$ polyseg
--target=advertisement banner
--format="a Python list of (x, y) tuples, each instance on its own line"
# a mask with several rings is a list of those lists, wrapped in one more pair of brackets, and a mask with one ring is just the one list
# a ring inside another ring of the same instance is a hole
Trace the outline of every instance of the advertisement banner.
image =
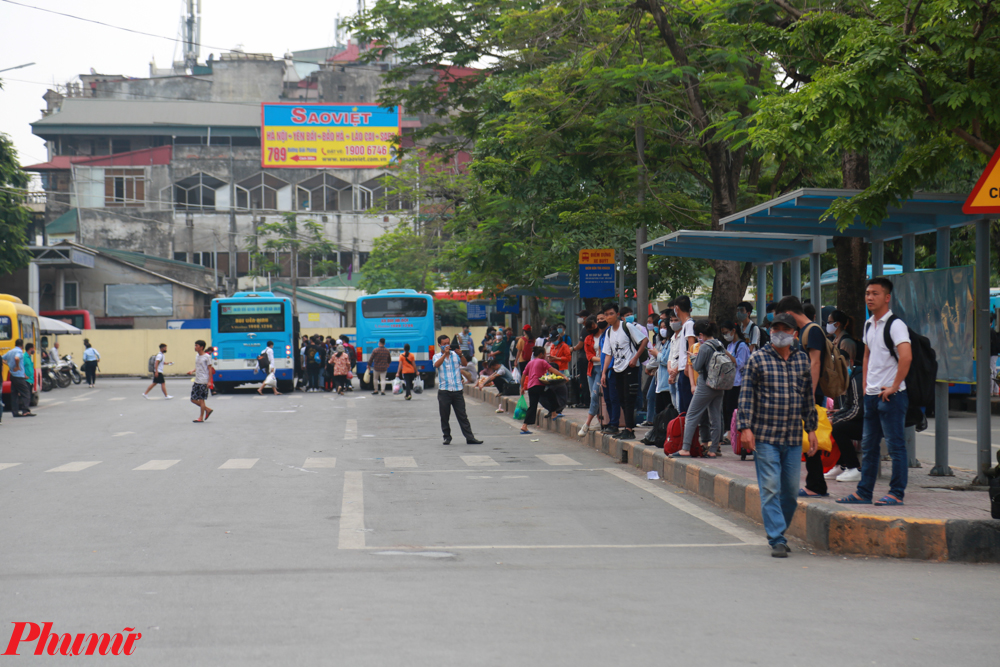
[(384, 108), (373, 105), (346, 105), (262, 103), (261, 166), (267, 168), (382, 168), (395, 160), (393, 142), (400, 133), (400, 116), (398, 108)]

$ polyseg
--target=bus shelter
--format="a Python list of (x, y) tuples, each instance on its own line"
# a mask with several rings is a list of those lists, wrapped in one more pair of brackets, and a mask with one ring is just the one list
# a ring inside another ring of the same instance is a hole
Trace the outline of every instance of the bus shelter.
[[(974, 381), (977, 387), (977, 484), (986, 483), (985, 473), (991, 462), (989, 335), (989, 286), (990, 266), (989, 219), (981, 215), (968, 215), (961, 212), (966, 196), (937, 193), (918, 193), (889, 208), (880, 225), (869, 227), (857, 218), (839, 229), (837, 220), (825, 215), (835, 200), (860, 194), (859, 190), (806, 188), (789, 193), (719, 220), (724, 230), (717, 232), (678, 232), (643, 244), (643, 253), (707, 259), (728, 259), (753, 263), (757, 269), (757, 284), (765, 287), (767, 265), (772, 266), (776, 300), (780, 297), (784, 262), (809, 257), (810, 291), (819, 318), (823, 307), (820, 286), (820, 255), (829, 248), (833, 238), (839, 236), (862, 238), (871, 246), (872, 276), (883, 274), (885, 242), (900, 239), (902, 247), (903, 276), (915, 272), (915, 236), (930, 232), (936, 235), (937, 269), (949, 268), (950, 229), (972, 225), (976, 226), (976, 259), (971, 300), (974, 326), (973, 347), (977, 361), (973, 377), (957, 379), (945, 376), (947, 364), (939, 364), (935, 406), (935, 464), (931, 475), (952, 475), (948, 462), (948, 381)], [(801, 295), (801, 262), (791, 261), (791, 291), (797, 296)], [(765, 311), (766, 289), (759, 288), (757, 297), (758, 314)], [(938, 355), (947, 354), (951, 357), (969, 351), (937, 349)], [(940, 304), (943, 318), (947, 304)], [(807, 239), (811, 239), (812, 246), (806, 250)]]

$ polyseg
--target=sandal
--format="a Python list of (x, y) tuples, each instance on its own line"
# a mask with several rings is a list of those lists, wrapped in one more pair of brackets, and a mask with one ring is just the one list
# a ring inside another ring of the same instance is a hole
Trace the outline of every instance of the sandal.
[(498, 414), (501, 414), (505, 412), (506, 411), (502, 408), (498, 408), (495, 412)]
[(876, 506), (900, 506), (904, 505), (904, 502), (890, 495), (886, 495), (879, 500), (872, 503)]
[(519, 433), (521, 435), (528, 435), (533, 434), (533, 432), (526, 430), (520, 430)]
[(830, 493), (821, 494), (810, 492), (805, 489), (800, 488), (798, 492), (798, 497), (816, 498), (819, 497), (829, 497)]
[(194, 422), (192, 423), (203, 423), (203, 420), (201, 419), (197, 419), (192, 421)]
[(210, 410), (208, 410), (204, 418), (204, 421), (208, 421), (206, 420), (214, 413), (214, 409)]
[(872, 504), (872, 501), (863, 499), (857, 496), (857, 494), (852, 494), (850, 495), (836, 500), (836, 503), (841, 504)]

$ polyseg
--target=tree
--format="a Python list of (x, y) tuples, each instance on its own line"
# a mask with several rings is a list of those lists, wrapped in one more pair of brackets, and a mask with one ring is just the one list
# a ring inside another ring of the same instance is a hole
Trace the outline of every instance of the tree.
[(414, 232), (408, 223), (404, 222), (394, 229), (384, 233), (374, 240), (372, 250), (364, 267), (364, 276), (358, 287), (369, 293), (374, 293), (382, 289), (411, 289), (424, 293), (430, 293), (437, 285), (437, 273), (434, 269), (435, 258), (428, 254), (423, 238)]
[(8, 274), (27, 266), (30, 260), (30, 255), (26, 249), (28, 245), (27, 228), (31, 221), (30, 211), (23, 205), (24, 193), (30, 182), (29, 176), (21, 170), (13, 143), (6, 134), (0, 133), (0, 274)]
[(285, 213), (280, 221), (259, 224), (248, 248), (252, 262), (251, 275), (262, 275), (281, 272), (280, 254), (290, 253), (290, 269), (292, 288), (293, 314), (297, 315), (297, 295), (299, 263), (300, 257), (316, 260), (314, 271), (318, 270), (322, 274), (329, 273), (336, 264), (325, 259), (334, 255), (337, 249), (335, 244), (325, 238), (323, 226), (314, 220), (308, 219), (300, 221), (295, 213)]

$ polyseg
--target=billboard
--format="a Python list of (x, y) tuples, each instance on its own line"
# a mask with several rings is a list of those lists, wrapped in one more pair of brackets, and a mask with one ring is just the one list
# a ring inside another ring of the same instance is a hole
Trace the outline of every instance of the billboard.
[(262, 168), (383, 168), (395, 160), (393, 142), (400, 133), (400, 113), (398, 108), (385, 108), (374, 105), (342, 105), (275, 103), (262, 103), (261, 147), (262, 151), (261, 164)]

